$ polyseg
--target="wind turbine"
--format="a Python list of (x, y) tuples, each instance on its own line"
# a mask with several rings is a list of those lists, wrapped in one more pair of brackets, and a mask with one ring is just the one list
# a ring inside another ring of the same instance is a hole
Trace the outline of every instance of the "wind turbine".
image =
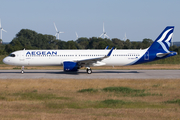
[(127, 40), (126, 33), (125, 34), (125, 35), (123, 39), (125, 42)]
[(57, 27), (56, 26), (54, 22), (54, 25), (56, 32), (55, 36), (58, 36), (57, 39), (59, 39), (59, 35), (61, 33), (65, 33), (63, 32), (58, 31)]
[[(0, 21), (0, 25), (1, 37), (0, 39), (2, 40), (2, 31), (6, 32), (8, 32), (4, 30), (1, 25), (1, 18)], [(2, 41), (1, 40), (1, 42), (2, 42)]]
[(105, 37), (110, 38), (106, 33), (105, 30), (104, 25), (104, 21), (103, 24), (103, 33), (98, 37), (102, 37), (104, 34), (104, 39)]
[(76, 40), (78, 40), (78, 36), (77, 32), (75, 32), (76, 34)]
[(173, 37), (174, 33), (172, 36), (171, 45), (172, 47), (173, 45)]

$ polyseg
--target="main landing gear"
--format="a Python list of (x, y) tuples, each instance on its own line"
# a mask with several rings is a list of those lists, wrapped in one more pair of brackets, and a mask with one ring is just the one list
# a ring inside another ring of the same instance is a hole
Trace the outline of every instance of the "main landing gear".
[(88, 66), (86, 70), (88, 74), (91, 74), (92, 72), (91, 68), (89, 67)]
[(22, 66), (21, 71), (22, 75), (24, 72), (24, 66)]

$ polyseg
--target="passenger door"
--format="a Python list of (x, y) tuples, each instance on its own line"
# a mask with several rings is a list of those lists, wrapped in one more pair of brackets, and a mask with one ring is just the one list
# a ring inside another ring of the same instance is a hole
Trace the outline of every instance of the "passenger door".
[(22, 62), (26, 61), (25, 60), (25, 53), (26, 52), (22, 51), (21, 50), (19, 60)]

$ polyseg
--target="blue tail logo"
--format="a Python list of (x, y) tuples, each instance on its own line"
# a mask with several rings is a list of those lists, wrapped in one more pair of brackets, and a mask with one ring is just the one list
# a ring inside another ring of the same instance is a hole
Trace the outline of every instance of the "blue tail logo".
[(154, 42), (149, 49), (154, 50), (164, 51), (168, 53), (169, 52), (169, 48), (171, 43), (172, 38), (174, 29), (174, 26), (167, 26), (164, 30), (158, 37)]

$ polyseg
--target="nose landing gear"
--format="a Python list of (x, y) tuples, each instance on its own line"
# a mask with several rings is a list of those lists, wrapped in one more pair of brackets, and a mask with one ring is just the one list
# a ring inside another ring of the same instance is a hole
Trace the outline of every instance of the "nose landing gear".
[(22, 66), (21, 71), (22, 75), (24, 72), (24, 66)]

